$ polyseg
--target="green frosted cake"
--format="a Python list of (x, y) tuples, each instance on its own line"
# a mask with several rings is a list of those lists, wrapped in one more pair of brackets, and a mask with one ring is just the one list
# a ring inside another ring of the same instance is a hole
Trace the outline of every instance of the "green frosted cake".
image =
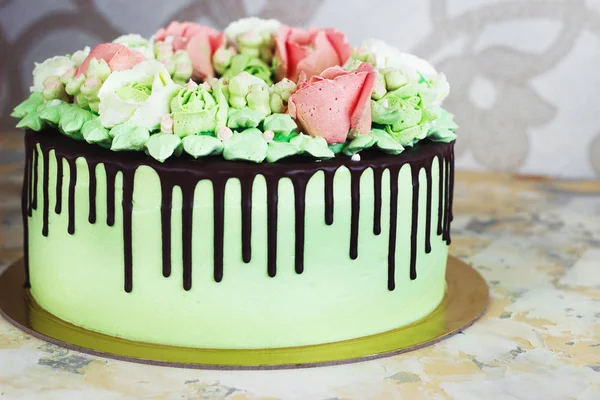
[(445, 78), (427, 62), (373, 39), (351, 48), (343, 34), (333, 29), (302, 29), (285, 26), (277, 21), (252, 18), (233, 22), (223, 33), (194, 23), (172, 23), (148, 40), (134, 34), (35, 65), (31, 96), (13, 110), (25, 130), (26, 159), (22, 202), (27, 286), (35, 302), (55, 316), (83, 328), (135, 341), (204, 348), (273, 348), (328, 343), (376, 334), (415, 322), (432, 312), (443, 300), (452, 208), (455, 129), (452, 115), (440, 107), (450, 88)]

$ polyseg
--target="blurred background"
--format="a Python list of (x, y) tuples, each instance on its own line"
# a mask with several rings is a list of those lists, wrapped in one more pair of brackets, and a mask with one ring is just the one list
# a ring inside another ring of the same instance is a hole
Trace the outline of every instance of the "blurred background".
[(124, 1), (117, 0), (0, 0), (0, 130), (6, 138), (0, 138), (0, 159), (21, 157), (7, 141), (16, 121), (8, 116), (13, 107), (27, 95), (34, 63), (55, 55), (70, 53), (85, 46), (111, 40), (123, 33), (139, 33), (148, 37), (171, 20), (190, 20), (222, 29), (231, 21), (246, 16), (277, 18), (290, 25), (331, 26), (343, 31), (355, 46), (368, 37), (383, 39), (403, 50), (412, 52), (433, 62), (436, 67), (447, 74), (452, 88), (446, 107), (455, 114), (460, 127), (457, 148), (457, 164), (462, 169), (505, 171), (573, 178), (598, 179), (600, 173), (600, 0), (420, 0), (167, 0)]

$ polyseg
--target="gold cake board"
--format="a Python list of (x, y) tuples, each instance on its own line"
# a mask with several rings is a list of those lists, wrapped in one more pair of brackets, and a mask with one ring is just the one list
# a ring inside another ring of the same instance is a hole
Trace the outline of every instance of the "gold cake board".
[(98, 356), (147, 364), (188, 368), (217, 369), (279, 369), (333, 365), (369, 360), (398, 354), (418, 349), (436, 343), (457, 333), (474, 323), (486, 311), (489, 295), (489, 288), (478, 272), (457, 258), (449, 257), (446, 276), (447, 286), (446, 295), (439, 307), (426, 317), (410, 325), (374, 335), (338, 342), (308, 346), (266, 349), (209, 349), (176, 347), (131, 341), (98, 333), (75, 326), (52, 315), (41, 308), (22, 286), (25, 279), (22, 259), (12, 265), (0, 277), (0, 314), (16, 326), (31, 335), (66, 348)]

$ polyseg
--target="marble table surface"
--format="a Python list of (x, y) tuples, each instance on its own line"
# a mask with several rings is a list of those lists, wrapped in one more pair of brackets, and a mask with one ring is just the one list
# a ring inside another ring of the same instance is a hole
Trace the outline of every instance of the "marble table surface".
[[(86, 355), (55, 346), (27, 335), (0, 318), (0, 399), (331, 399), (457, 399), (600, 400), (600, 182), (554, 181), (541, 178), (484, 173), (458, 172), (451, 253), (474, 266), (490, 284), (491, 303), (486, 314), (479, 322), (455, 336), (436, 345), (398, 356), (355, 364), (307, 369), (272, 371), (216, 371), (188, 370), (135, 364)], [(20, 134), (0, 134), (0, 270), (21, 256), (21, 228), (18, 199), (21, 182), (22, 143)]]

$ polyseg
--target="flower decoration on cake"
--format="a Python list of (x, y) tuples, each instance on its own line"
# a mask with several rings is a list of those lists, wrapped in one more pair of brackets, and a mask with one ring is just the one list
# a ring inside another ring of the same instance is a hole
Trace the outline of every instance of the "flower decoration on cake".
[(450, 90), (446, 77), (425, 60), (397, 49), (379, 40), (367, 40), (355, 49), (348, 43), (344, 34), (334, 29), (303, 29), (284, 25), (273, 19), (246, 18), (232, 23), (223, 32), (192, 22), (172, 22), (149, 39), (136, 34), (123, 35), (110, 42), (77, 51), (71, 55), (53, 57), (35, 66), (30, 97), (14, 109), (13, 116), (20, 119), (17, 127), (35, 130), (53, 127), (76, 140), (82, 140), (114, 150), (143, 151), (160, 162), (183, 155), (199, 158), (213, 156), (252, 162), (276, 162), (287, 157), (303, 157), (309, 161), (352, 156), (364, 151), (398, 154), (422, 140), (449, 142), (455, 140), (457, 127), (451, 114), (441, 107)]

